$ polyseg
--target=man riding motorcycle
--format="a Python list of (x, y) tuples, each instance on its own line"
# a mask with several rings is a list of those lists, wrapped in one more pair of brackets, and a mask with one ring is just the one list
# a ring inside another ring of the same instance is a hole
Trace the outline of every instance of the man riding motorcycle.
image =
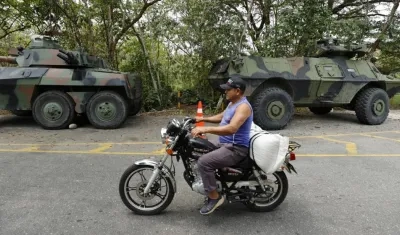
[(204, 186), (205, 191), (208, 195), (205, 205), (201, 208), (200, 213), (206, 215), (211, 213), (224, 202), (224, 198), (217, 191), (216, 179), (214, 174), (215, 169), (232, 166), (236, 164), (248, 156), (251, 125), (253, 121), (253, 111), (251, 105), (244, 95), (246, 87), (245, 83), (239, 76), (232, 76), (226, 83), (219, 86), (225, 90), (226, 98), (230, 102), (226, 109), (221, 113), (211, 117), (206, 117), (202, 118), (196, 117), (196, 122), (202, 122), (219, 123), (219, 127), (197, 127), (192, 130), (192, 135), (196, 136), (207, 133), (219, 135), (219, 140), (216, 144), (219, 148), (202, 156), (198, 162), (199, 170)]

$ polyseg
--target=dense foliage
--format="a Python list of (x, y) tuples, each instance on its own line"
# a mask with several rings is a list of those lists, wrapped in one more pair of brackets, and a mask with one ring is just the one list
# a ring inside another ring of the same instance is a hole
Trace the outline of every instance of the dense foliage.
[(269, 56), (292, 56), (313, 54), (311, 49), (317, 39), (331, 36), (336, 37), (345, 43), (369, 42), (371, 46), (371, 54), (378, 58), (377, 66), (386, 74), (400, 66), (400, 21), (399, 0), (389, 1), (365, 0), (219, 0), (87, 0), (5, 0), (0, 3), (0, 51), (3, 56), (9, 47), (27, 45), (32, 34), (44, 34), (56, 36), (64, 47), (71, 49), (83, 47), (90, 52), (106, 58), (113, 67), (120, 70), (137, 72), (144, 78), (144, 110), (159, 109), (176, 104), (177, 91), (183, 91), (183, 102), (195, 102), (199, 97), (212, 105), (219, 95), (211, 90), (205, 78), (212, 62), (221, 57), (242, 53)]

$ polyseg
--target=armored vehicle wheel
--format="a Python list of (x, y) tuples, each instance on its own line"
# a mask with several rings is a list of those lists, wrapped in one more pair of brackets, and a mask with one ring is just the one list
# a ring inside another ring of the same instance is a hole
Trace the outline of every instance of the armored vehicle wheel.
[(285, 91), (279, 88), (275, 87), (269, 87), (262, 91), (256, 96), (252, 105), (254, 109), (254, 119), (255, 123), (265, 130), (276, 130), (283, 129), (289, 122), (292, 117), (294, 112), (294, 108), (293, 101), (290, 95)]
[(112, 129), (119, 128), (125, 121), (127, 117), (129, 112), (127, 103), (123, 97), (117, 93), (112, 91), (103, 91), (98, 93), (97, 93), (92, 97), (87, 105), (86, 112), (88, 119), (93, 126), (100, 129)]
[(331, 107), (309, 107), (309, 110), (313, 113), (317, 115), (324, 115), (330, 113), (332, 109)]
[(358, 119), (362, 124), (375, 125), (379, 125), (385, 121), (389, 113), (389, 98), (386, 92), (379, 88), (371, 88), (361, 91), (361, 92), (356, 99), (355, 106), (355, 112)]
[(34, 120), (39, 124), (45, 129), (63, 129), (68, 127), (68, 126), (73, 120), (75, 116), (74, 103), (71, 97), (65, 93), (60, 91), (48, 91), (39, 95), (35, 100), (33, 104), (32, 113)]
[(17, 116), (32, 116), (32, 111), (30, 110), (10, 110), (11, 113)]

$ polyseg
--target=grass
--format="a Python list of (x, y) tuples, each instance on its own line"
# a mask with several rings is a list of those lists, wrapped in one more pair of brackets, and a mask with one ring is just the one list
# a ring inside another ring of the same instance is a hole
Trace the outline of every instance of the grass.
[(390, 105), (391, 109), (400, 109), (400, 94), (395, 95), (391, 100), (390, 98)]

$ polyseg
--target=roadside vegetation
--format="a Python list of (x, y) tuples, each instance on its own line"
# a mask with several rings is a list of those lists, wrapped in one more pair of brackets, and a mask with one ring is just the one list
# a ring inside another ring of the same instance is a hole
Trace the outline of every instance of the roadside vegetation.
[[(143, 112), (156, 111), (178, 107), (178, 92), (181, 92), (181, 105), (195, 105), (200, 98), (205, 105), (205, 112), (213, 112), (220, 94), (211, 89), (206, 78), (211, 65), (216, 59), (240, 53), (279, 57), (310, 55), (314, 52), (310, 49), (318, 39), (333, 36), (345, 44), (366, 42), (370, 44), (371, 52), (369, 56), (374, 56), (379, 60), (375, 63), (385, 75), (400, 67), (400, 21), (399, 0), (373, 1), (354, 0), (350, 1), (316, 0), (299, 1), (295, 0), (157, 0), (131, 1), (86, 0), (6, 0), (0, 3), (0, 55), (6, 55), (8, 48), (27, 45), (33, 34), (44, 34), (56, 37), (62, 46), (69, 49), (84, 48), (89, 52), (105, 58), (112, 67), (119, 70), (138, 73), (143, 77), (144, 93)], [(400, 99), (397, 95), (391, 102), (392, 108), (400, 108)]]

